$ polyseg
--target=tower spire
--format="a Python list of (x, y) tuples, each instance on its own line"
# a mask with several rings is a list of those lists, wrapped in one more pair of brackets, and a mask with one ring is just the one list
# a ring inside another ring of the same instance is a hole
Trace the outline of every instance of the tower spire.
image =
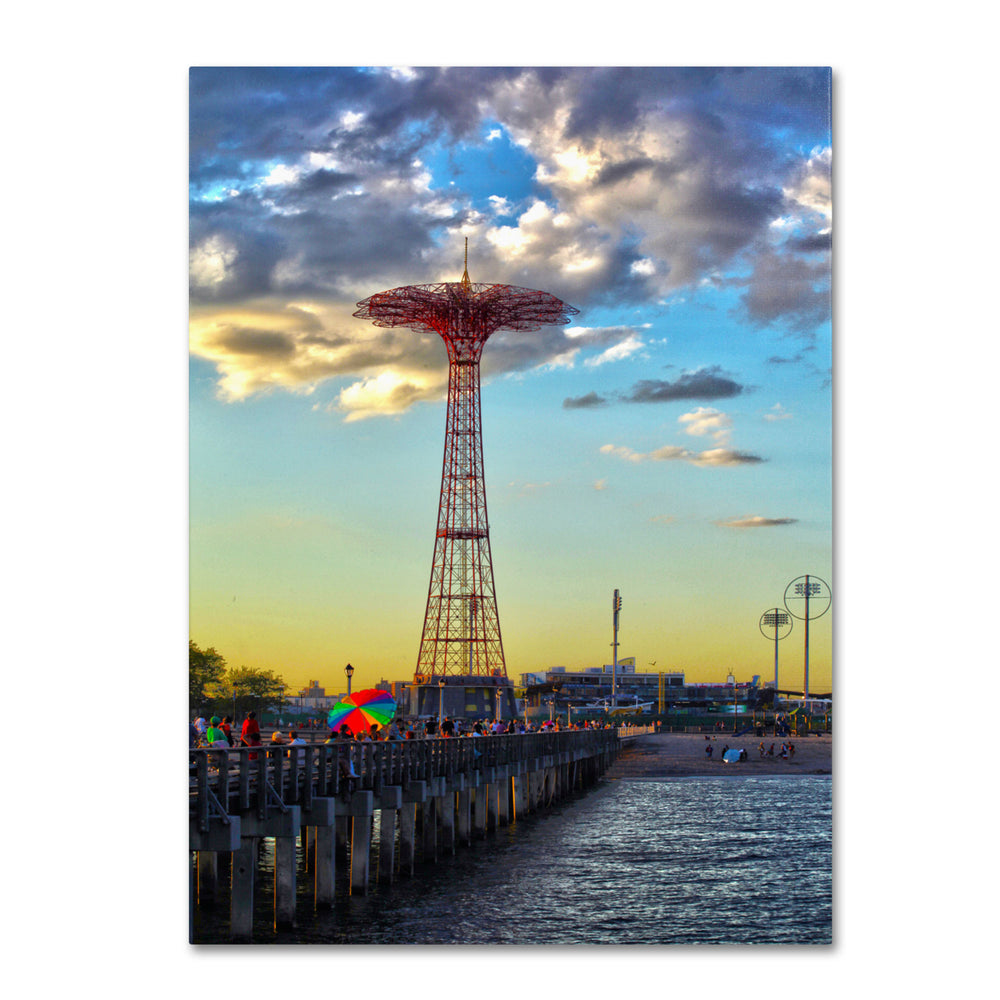
[(464, 270), (461, 282), (463, 286), (469, 286), (471, 283), (468, 273), (468, 236), (465, 239), (465, 249)]

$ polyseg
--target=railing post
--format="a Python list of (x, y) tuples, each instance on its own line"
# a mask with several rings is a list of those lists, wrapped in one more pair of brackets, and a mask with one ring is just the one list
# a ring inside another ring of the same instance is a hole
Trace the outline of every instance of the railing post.
[(198, 751), (196, 760), (197, 768), (197, 814), (199, 829), (202, 833), (207, 833), (209, 829), (208, 766), (208, 757), (207, 752)]

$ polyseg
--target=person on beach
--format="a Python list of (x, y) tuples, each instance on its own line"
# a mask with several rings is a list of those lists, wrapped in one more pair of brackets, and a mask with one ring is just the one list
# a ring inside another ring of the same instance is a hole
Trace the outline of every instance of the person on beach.
[(228, 716), (223, 717), (220, 727), (225, 734), (227, 740), (229, 745), (233, 747), (234, 743), (232, 734), (231, 717), (227, 715)]
[(271, 742), (272, 746), (279, 745), (284, 745), (285, 739), (280, 730), (275, 730), (272, 734), (271, 738)]
[(205, 718), (199, 715), (194, 721), (194, 725), (199, 737), (203, 737), (207, 728), (207, 724)]
[(711, 760), (713, 753), (713, 747), (710, 742), (705, 746), (705, 751), (707, 759)]
[(769, 748), (767, 754), (770, 758), (774, 756), (774, 743), (772, 743)]
[(765, 747), (762, 741), (759, 745), (759, 754), (762, 759), (764, 758), (766, 754)]

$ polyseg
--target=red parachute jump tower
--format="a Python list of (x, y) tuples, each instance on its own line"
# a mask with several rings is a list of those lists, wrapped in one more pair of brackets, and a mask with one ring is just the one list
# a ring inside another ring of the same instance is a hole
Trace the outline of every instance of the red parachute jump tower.
[(471, 283), (468, 274), (468, 251), (466, 239), (465, 270), (460, 282), (404, 286), (375, 294), (359, 302), (355, 317), (370, 319), (378, 327), (405, 327), (421, 333), (437, 333), (445, 342), (450, 364), (443, 465), (434, 553), (422, 636), (415, 674), (416, 703), (411, 702), (411, 713), (502, 717), (514, 714), (513, 690), (506, 671), (494, 585), (487, 514), (480, 412), (480, 358), (487, 339), (498, 330), (532, 331), (547, 325), (564, 325), (578, 310), (547, 293), (508, 285)]

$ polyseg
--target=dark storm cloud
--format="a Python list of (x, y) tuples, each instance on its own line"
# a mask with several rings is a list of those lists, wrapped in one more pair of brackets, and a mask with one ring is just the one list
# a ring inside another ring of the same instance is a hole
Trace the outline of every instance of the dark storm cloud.
[(832, 232), (823, 232), (789, 239), (786, 244), (787, 248), (792, 251), (804, 253), (812, 253), (829, 251), (832, 247)]
[(744, 391), (744, 386), (720, 374), (717, 366), (683, 374), (673, 382), (662, 380), (641, 380), (634, 385), (630, 393), (622, 397), (623, 401), (635, 403), (662, 403), (680, 400), (709, 400), (729, 398), (739, 395)]

